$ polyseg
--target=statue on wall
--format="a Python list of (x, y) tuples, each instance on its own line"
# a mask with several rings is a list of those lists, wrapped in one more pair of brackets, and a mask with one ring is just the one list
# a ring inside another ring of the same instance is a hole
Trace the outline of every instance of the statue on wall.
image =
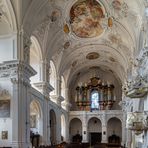
[(8, 90), (4, 89), (2, 90), (0, 90), (0, 117), (7, 117), (5, 118), (10, 117), (10, 95)]

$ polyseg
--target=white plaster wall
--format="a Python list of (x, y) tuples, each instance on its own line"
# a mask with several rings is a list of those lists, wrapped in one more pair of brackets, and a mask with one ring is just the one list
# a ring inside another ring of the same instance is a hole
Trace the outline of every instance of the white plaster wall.
[(101, 121), (100, 120), (96, 118), (93, 118), (89, 120), (88, 125), (88, 132), (102, 132), (102, 128)]
[(74, 120), (73, 118), (70, 122), (69, 128), (70, 136), (71, 141), (72, 141), (72, 137), (78, 133), (81, 135), (82, 135), (82, 124), (80, 120), (76, 118)]
[(40, 77), (41, 69), (41, 64), (37, 55), (32, 53), (31, 51), (30, 54), (30, 64), (37, 73), (36, 75), (30, 78), (31, 82), (32, 83), (39, 82), (41, 78), (40, 79), (41, 75)]
[(12, 129), (11, 131), (12, 127), (12, 119), (10, 118), (0, 118), (0, 136), (2, 133), (2, 131), (8, 131), (8, 139), (3, 140), (1, 135), (0, 138), (0, 146), (5, 146), (9, 144), (11, 142), (12, 138)]
[[(10, 95), (10, 117), (8, 118), (2, 118), (1, 116), (0, 121), (0, 146), (10, 146), (9, 143), (11, 143), (12, 139), (12, 117), (13, 119), (12, 114), (12, 104), (13, 98), (11, 97), (13, 92), (12, 93), (12, 89), (11, 85), (12, 86), (11, 82), (7, 79), (3, 78), (5, 79), (0, 79), (0, 89), (3, 90), (4, 90), (4, 89), (8, 91)], [(2, 131), (8, 131), (8, 139), (4, 140), (3, 140), (1, 135), (2, 133)], [(2, 101), (3, 99), (4, 98), (0, 98)]]
[(4, 61), (16, 59), (16, 41), (14, 37), (11, 37), (7, 38), (0, 38), (0, 62), (3, 62)]
[(109, 120), (107, 124), (107, 129), (108, 137), (112, 135), (114, 131), (114, 134), (120, 137), (121, 139), (122, 137), (122, 125), (119, 119), (113, 118)]

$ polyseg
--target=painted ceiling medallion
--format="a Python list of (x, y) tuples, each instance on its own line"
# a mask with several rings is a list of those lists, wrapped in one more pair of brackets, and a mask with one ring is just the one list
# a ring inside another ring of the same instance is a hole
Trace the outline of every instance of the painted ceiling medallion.
[(78, 0), (72, 7), (70, 11), (70, 21), (72, 29), (72, 30), (78, 37), (85, 38), (89, 38), (98, 36), (102, 34), (104, 30), (103, 29), (101, 25), (101, 21), (104, 17), (103, 9), (101, 5), (95, 0)]
[(92, 52), (90, 54), (89, 52), (86, 56), (86, 60), (87, 59), (91, 60), (98, 59), (100, 55), (98, 55), (100, 54), (96, 52)]

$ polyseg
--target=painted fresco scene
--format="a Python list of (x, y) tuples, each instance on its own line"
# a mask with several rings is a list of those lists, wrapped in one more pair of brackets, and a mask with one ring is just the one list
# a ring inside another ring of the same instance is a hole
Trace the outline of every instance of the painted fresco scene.
[(79, 1), (75, 3), (71, 9), (70, 14), (70, 19), (72, 30), (78, 37), (85, 38), (89, 38), (98, 36), (102, 34), (103, 33), (103, 29), (100, 24), (102, 18), (104, 18), (103, 9), (102, 11), (102, 6), (95, 0), (77, 0)]

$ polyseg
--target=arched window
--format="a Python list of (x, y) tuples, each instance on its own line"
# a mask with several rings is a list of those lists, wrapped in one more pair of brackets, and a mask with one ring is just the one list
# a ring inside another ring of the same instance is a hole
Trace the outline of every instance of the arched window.
[(51, 97), (52, 95), (56, 95), (56, 69), (54, 64), (53, 61), (50, 61), (50, 83), (54, 89), (52, 92), (50, 92)]
[(35, 36), (31, 36), (31, 41), (32, 43), (30, 49), (30, 64), (37, 73), (35, 76), (31, 77), (31, 83), (35, 83), (41, 81), (41, 66), (42, 54), (40, 46), (38, 41)]
[(63, 76), (61, 76), (61, 96), (65, 98), (65, 81)]
[(99, 92), (97, 90), (93, 90), (91, 93), (91, 109), (94, 110), (98, 110), (99, 108)]

